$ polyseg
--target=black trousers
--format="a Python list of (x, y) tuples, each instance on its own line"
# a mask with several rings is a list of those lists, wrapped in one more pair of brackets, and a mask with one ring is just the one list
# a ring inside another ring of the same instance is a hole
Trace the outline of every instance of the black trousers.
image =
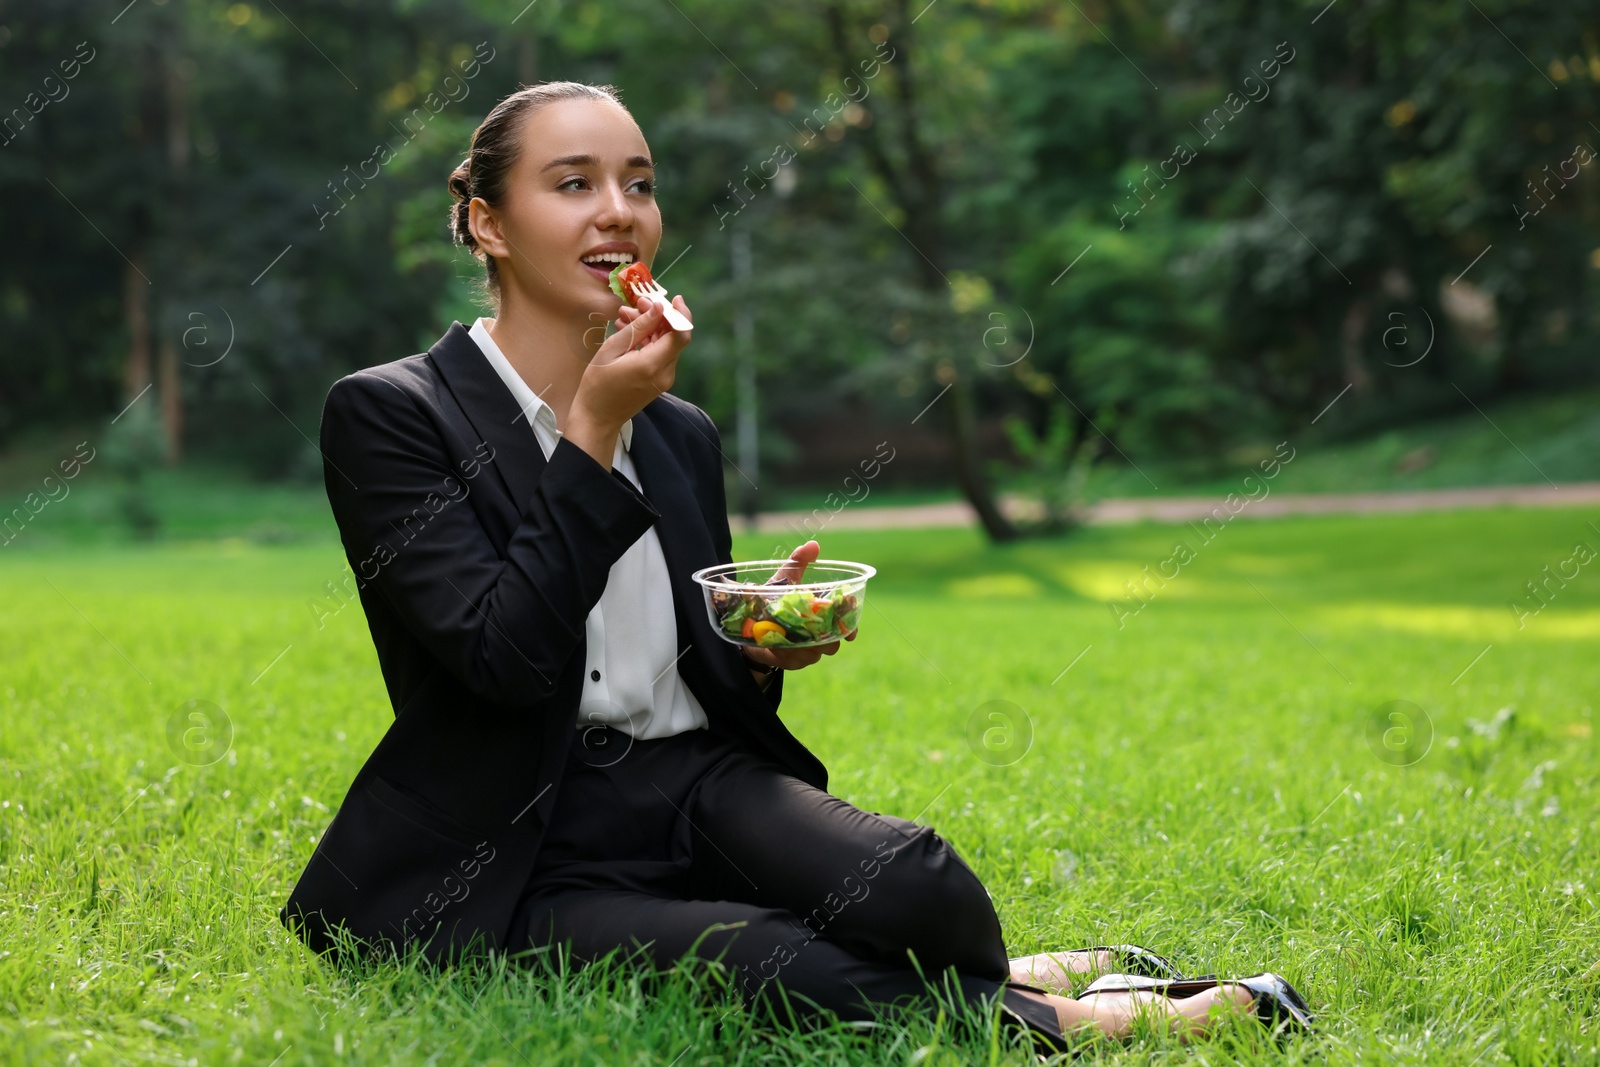
[(590, 962), (615, 950), (640, 952), (661, 969), (686, 956), (719, 960), (752, 1000), (797, 1023), (823, 1009), (849, 1021), (871, 1019), (885, 1006), (927, 1002), (929, 979), (968, 1002), (999, 1001), (1007, 1025), (1025, 1028), (1044, 1049), (1064, 1044), (1054, 1008), (1010, 984), (1007, 953), (992, 900), (972, 870), (934, 830), (899, 817), (866, 812), (807, 784), (724, 738), (702, 729), (655, 740), (636, 740), (607, 726), (578, 730), (550, 825), (508, 938), (508, 948), (567, 945), (575, 962)]

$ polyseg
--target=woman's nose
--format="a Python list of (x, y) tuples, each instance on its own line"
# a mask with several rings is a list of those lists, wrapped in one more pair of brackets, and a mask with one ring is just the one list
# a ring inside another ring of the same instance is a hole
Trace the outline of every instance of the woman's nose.
[(633, 208), (621, 187), (615, 183), (609, 183), (602, 192), (600, 214), (596, 224), (601, 228), (611, 228), (628, 229), (632, 227), (634, 218)]

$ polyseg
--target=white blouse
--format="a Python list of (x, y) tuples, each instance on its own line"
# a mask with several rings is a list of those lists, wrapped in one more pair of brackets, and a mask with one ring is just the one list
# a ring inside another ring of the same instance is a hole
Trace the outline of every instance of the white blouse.
[[(663, 737), (709, 726), (703, 708), (678, 673), (677, 661), (686, 650), (677, 648), (677, 629), (669, 573), (656, 529), (652, 526), (613, 564), (602, 597), (586, 619), (586, 665), (578, 725), (605, 724), (639, 739)], [(561, 437), (553, 410), (538, 397), (508, 361), (479, 317), (469, 332), (512, 394), (532, 429), (547, 460)], [(621, 427), (612, 466), (637, 488), (640, 484), (631, 457), (632, 419)]]

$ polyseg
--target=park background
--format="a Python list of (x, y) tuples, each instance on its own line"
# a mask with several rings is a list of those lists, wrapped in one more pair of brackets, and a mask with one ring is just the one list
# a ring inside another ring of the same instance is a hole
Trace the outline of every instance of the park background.
[[(274, 913), (391, 715), (322, 490), (317, 425), (328, 386), (344, 373), (414, 353), (481, 313), (481, 265), (448, 241), (446, 178), (487, 109), (520, 84), (562, 77), (619, 86), (652, 148), (666, 233), (655, 268), (696, 309), (697, 331), (672, 391), (706, 408), (721, 427), (739, 558), (761, 558), (817, 535), (827, 555), (878, 566), (861, 642), (785, 686), (784, 718), (829, 764), (839, 796), (938, 825), (985, 876), (1017, 952), (1119, 941), (1151, 943), (1197, 971), (1282, 971), (1309, 992), (1326, 1030), (1291, 1057), (1473, 1064), (1595, 1061), (1600, 935), (1595, 928), (1594, 640), (1600, 636), (1599, 190), (1591, 167), (1600, 138), (1600, 5), (1492, 0), (1452, 3), (902, 0), (764, 5), (707, 0), (0, 3), (0, 755), (0, 1059), (9, 1062), (1028, 1062), (940, 1019), (862, 1035), (783, 1036), (726, 1024), (704, 975), (683, 974), (652, 1000), (631, 975), (337, 975), (288, 940)], [(1093, 1055), (1144, 1062), (1194, 1054), (1150, 1034)], [(1261, 1063), (1278, 1055), (1244, 1029), (1203, 1055)]]

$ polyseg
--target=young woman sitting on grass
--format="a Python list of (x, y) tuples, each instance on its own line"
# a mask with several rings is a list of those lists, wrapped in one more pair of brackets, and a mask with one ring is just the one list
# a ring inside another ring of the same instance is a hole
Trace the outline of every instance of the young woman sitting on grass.
[[(732, 558), (718, 429), (700, 409), (667, 393), (691, 333), (671, 328), (655, 301), (619, 307), (607, 275), (618, 261), (654, 262), (663, 235), (649, 147), (612, 88), (557, 81), (521, 89), (499, 103), (474, 133), (468, 157), (450, 177), (453, 235), (483, 260), (496, 316), (453, 326), (428, 352), (357, 372), (333, 385), (321, 424), (327, 491), (360, 592), (396, 720), (360, 771), (282, 915), (319, 952), (353, 944), (418, 949), (435, 961), (486, 949), (532, 958), (561, 945), (579, 962), (637, 950), (662, 969), (687, 956), (719, 961), (748, 997), (790, 1023), (825, 1013), (860, 1021), (899, 1001), (927, 1005), (929, 980), (968, 1003), (997, 1002), (1005, 1020), (1050, 1049), (1078, 1030), (1122, 1037), (1143, 1013), (1185, 1035), (1203, 1034), (1229, 1009), (1287, 1018), (1304, 1007), (1279, 978), (1179, 983), (1163, 960), (1128, 946), (1009, 960), (992, 900), (969, 866), (931, 827), (859, 809), (827, 792), (827, 771), (777, 717), (785, 673), (811, 667), (841, 648), (740, 649), (714, 635), (691, 572)], [(1112, 976), (1075, 999), (1070, 975), (1093, 970), (1143, 971), (1151, 979)], [(820, 550), (813, 540), (794, 550), (786, 576), (798, 579)]]

